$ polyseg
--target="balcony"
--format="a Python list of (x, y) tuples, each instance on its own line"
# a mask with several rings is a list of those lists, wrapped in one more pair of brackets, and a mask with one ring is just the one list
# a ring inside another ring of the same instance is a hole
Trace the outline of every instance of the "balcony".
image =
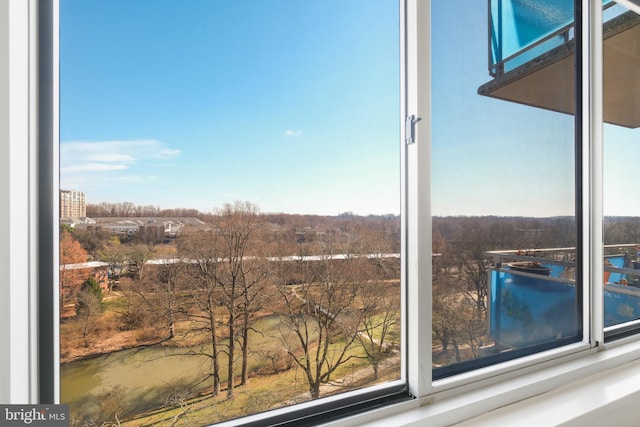
[[(541, 345), (580, 334), (581, 316), (579, 311), (580, 293), (576, 287), (575, 272), (575, 248), (552, 248), (550, 249), (492, 251), (487, 254), (494, 259), (489, 274), (489, 336), (501, 349), (514, 349)], [(605, 327), (626, 323), (640, 318), (640, 261), (636, 256), (637, 244), (605, 245), (604, 275), (603, 280), (604, 287)]]
[[(488, 43), (489, 73), (494, 79), (479, 87), (478, 94), (558, 112), (574, 114), (575, 33), (573, 14), (573, 0), (542, 0), (534, 2), (519, 0), (488, 0), (489, 20)], [(604, 118), (605, 122), (630, 128), (640, 127), (640, 110), (636, 101), (640, 95), (640, 46), (637, 42), (640, 38), (640, 16), (632, 11), (628, 11), (610, 0), (604, 0), (603, 52), (604, 56)], [(639, 0), (618, 2), (637, 7)]]

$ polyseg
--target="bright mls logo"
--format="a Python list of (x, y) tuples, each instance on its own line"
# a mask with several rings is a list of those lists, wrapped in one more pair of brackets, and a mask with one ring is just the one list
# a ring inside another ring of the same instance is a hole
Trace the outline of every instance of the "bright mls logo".
[(0, 426), (21, 426), (28, 425), (52, 427), (69, 427), (69, 410), (68, 405), (0, 405)]

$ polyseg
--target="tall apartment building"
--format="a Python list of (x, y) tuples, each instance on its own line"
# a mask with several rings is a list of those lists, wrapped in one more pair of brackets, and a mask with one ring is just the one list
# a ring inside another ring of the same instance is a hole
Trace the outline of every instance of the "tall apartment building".
[(84, 192), (73, 190), (60, 190), (60, 217), (86, 217), (86, 196)]

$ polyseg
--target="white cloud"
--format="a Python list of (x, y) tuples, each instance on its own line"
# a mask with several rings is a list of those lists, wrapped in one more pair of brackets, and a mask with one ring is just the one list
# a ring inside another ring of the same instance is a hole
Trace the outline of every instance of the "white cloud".
[(86, 159), (91, 161), (100, 162), (116, 162), (129, 163), (135, 161), (133, 156), (127, 154), (103, 153), (101, 154), (92, 154), (87, 156)]
[(181, 153), (181, 150), (177, 149), (169, 149), (167, 148), (158, 153), (155, 157), (157, 158), (166, 159), (170, 159), (174, 157), (175, 157)]
[(119, 184), (127, 184), (146, 183), (156, 181), (160, 179), (158, 176), (154, 176), (148, 175), (149, 176), (135, 175), (125, 175), (127, 176), (116, 177), (112, 181)]
[(61, 173), (91, 172), (105, 171), (122, 170), (126, 169), (129, 167), (124, 164), (93, 163), (92, 163), (88, 163), (84, 164), (80, 164), (62, 167), (61, 168)]
[(60, 144), (61, 174), (84, 172), (110, 171), (128, 169), (139, 163), (152, 159), (170, 160), (180, 154), (180, 150), (167, 147), (164, 143), (156, 140), (113, 140), (111, 141), (80, 141), (64, 142)]
[(285, 136), (290, 137), (300, 136), (302, 135), (302, 131), (300, 130), (295, 130), (289, 129), (284, 132), (284, 134)]

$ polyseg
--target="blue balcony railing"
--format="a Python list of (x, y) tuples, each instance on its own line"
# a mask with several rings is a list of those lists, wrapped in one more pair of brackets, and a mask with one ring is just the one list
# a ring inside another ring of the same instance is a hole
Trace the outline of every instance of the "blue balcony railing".
[[(582, 323), (575, 279), (575, 248), (534, 249), (525, 253), (518, 251), (493, 251), (488, 253), (494, 261), (489, 273), (489, 335), (496, 343), (512, 348), (522, 348), (548, 343), (559, 339), (576, 336)], [(636, 260), (635, 244), (605, 246), (607, 251), (604, 264), (604, 309), (605, 327), (613, 326), (640, 318), (640, 261)]]
[(488, 253), (495, 259), (489, 274), (489, 334), (495, 342), (512, 348), (523, 348), (546, 343), (561, 338), (576, 336), (578, 332), (579, 318), (575, 280), (575, 248), (570, 248), (525, 251), (496, 251)]
[(514, 348), (523, 348), (551, 342), (557, 339), (575, 336), (578, 332), (577, 294), (575, 284), (570, 280), (550, 276), (546, 277), (515, 271), (494, 271), (491, 275), (491, 281), (489, 317), (490, 336), (498, 343)]
[[(496, 76), (513, 69), (550, 50), (567, 42), (573, 37), (574, 15), (574, 0), (488, 0), (489, 32), (489, 71), (492, 76)], [(608, 7), (613, 5), (613, 0), (603, 0), (603, 6)]]

